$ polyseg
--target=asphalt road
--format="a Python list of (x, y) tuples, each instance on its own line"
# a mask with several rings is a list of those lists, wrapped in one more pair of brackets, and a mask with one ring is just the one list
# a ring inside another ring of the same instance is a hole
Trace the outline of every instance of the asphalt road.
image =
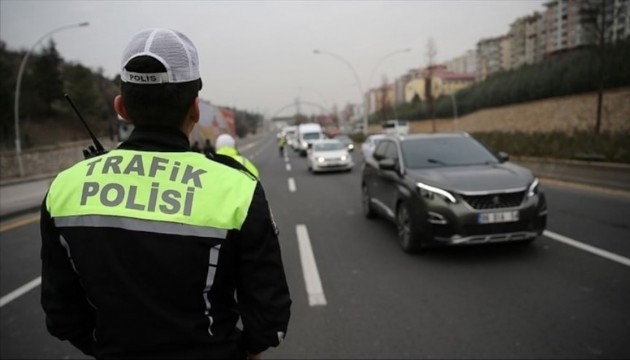
[[(367, 220), (360, 214), (360, 154), (353, 153), (357, 166), (352, 172), (315, 175), (308, 173), (305, 160), (289, 150), (287, 159), (279, 157), (273, 136), (267, 136), (242, 146), (242, 151), (256, 163), (278, 226), (287, 275), (294, 302), (288, 337), (282, 345), (265, 353), (266, 358), (629, 358), (630, 351), (630, 195), (614, 192), (603, 192), (556, 182), (543, 181), (549, 204), (548, 229), (545, 235), (530, 245), (511, 244), (439, 249), (412, 256), (402, 253), (396, 241), (395, 227), (383, 220)], [(0, 358), (82, 358), (82, 353), (46, 334), (43, 314), (39, 305), (39, 286), (32, 284), (32, 289), (6, 303), (7, 295), (38, 277), (40, 269), (37, 214), (27, 214), (0, 225), (0, 294), (4, 302), (0, 310)]]

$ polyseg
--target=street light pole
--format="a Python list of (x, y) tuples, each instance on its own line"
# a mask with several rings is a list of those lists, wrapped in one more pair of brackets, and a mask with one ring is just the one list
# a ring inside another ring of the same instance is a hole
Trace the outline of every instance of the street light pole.
[[(372, 80), (375, 73), (378, 68), (384, 61), (385, 60), (390, 57), (397, 54), (402, 53), (410, 52), (412, 48), (404, 48), (406, 49), (402, 49), (394, 51), (388, 54), (387, 54), (380, 59), (372, 70), (367, 86), (368, 86), (368, 92), (371, 92)], [(395, 113), (396, 113), (395, 107), (396, 103), (392, 106), (393, 108)], [(399, 117), (395, 114), (395, 117), (397, 118)], [(367, 100), (366, 102), (366, 109), (367, 107)], [(369, 96), (369, 93), (368, 95), (365, 96)]]
[(361, 82), (353, 66), (346, 60), (342, 57), (336, 54), (326, 51), (318, 50), (313, 50), (314, 54), (326, 54), (331, 56), (342, 62), (348, 66), (352, 72), (354, 76), (358, 86), (363, 107), (363, 131), (364, 135), (367, 135), (368, 127), (367, 111), (366, 107), (367, 103), (365, 100), (365, 96), (363, 90)]
[(458, 121), (457, 108), (457, 104), (454, 92), (451, 96), (452, 103), (454, 116), (454, 131), (458, 131)]
[[(369, 113), (367, 98), (368, 94), (364, 94), (360, 80), (353, 66), (349, 62), (339, 55), (326, 51), (318, 50), (316, 49), (312, 51), (316, 54), (326, 54), (334, 57), (342, 62), (348, 66), (352, 72), (355, 78), (359, 88), (360, 94), (360, 98), (362, 102), (363, 108), (363, 132), (366, 136), (368, 132), (368, 111)], [(384, 60), (394, 55), (411, 51), (410, 47), (404, 49), (396, 50), (384, 56), (378, 61), (376, 65), (373, 69), (368, 82), (368, 87), (372, 86), (371, 85), (372, 78), (377, 68), (381, 65)]]
[(71, 28), (88, 26), (89, 22), (83, 22), (78, 24), (68, 25), (57, 28), (50, 31), (38, 39), (32, 46), (26, 54), (21, 62), (17, 77), (14, 101), (14, 116), (15, 138), (16, 159), (18, 164), (19, 176), (24, 177), (24, 172), (21, 154), (21, 146), (19, 122), (19, 100), (21, 84), (23, 74), (26, 62), (35, 48), (41, 41), (54, 33)]
[(410, 52), (412, 48), (404, 48), (406, 49), (402, 49), (394, 51), (382, 57), (372, 70), (368, 83), (368, 91), (370, 86), (371, 87), (373, 77), (375, 73), (378, 68), (384, 61), (385, 60), (390, 57), (397, 54), (402, 53)]

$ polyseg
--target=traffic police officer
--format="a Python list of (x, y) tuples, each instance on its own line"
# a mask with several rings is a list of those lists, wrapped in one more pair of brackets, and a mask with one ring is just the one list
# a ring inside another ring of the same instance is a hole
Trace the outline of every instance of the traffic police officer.
[[(59, 174), (51, 185), (41, 209), (42, 261), (42, 302), (49, 332), (60, 339), (69, 341), (86, 354), (102, 358), (257, 358), (262, 351), (281, 342), (287, 330), (291, 304), (276, 230), (261, 183), (233, 159), (218, 154), (211, 160), (202, 154), (191, 152), (188, 137), (199, 117), (199, 92), (201, 84), (196, 47), (185, 35), (169, 29), (147, 29), (135, 35), (123, 53), (121, 95), (114, 100), (115, 111), (136, 126), (129, 139), (108, 153), (82, 161)], [(242, 330), (236, 326), (240, 318)]]
[(243, 165), (249, 171), (258, 178), (259, 176), (259, 172), (255, 165), (249, 160), (239, 153), (236, 148), (235, 139), (231, 135), (227, 134), (222, 134), (217, 137), (216, 144), (216, 153), (224, 155), (231, 157)]

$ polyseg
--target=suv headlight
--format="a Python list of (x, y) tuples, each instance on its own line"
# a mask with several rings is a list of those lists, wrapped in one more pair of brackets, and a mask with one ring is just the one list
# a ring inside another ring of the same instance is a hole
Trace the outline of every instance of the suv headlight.
[(325, 158), (323, 157), (317, 157), (316, 159), (318, 163), (323, 163), (325, 162)]
[(538, 194), (539, 192), (539, 180), (536, 178), (534, 178), (534, 180), (530, 186), (529, 186), (527, 194), (528, 197), (532, 197)]
[(456, 203), (457, 201), (455, 197), (449, 192), (445, 190), (432, 186), (423, 183), (417, 182), (417, 186), (420, 196), (424, 197), (428, 199), (433, 199), (437, 195), (443, 199), (447, 202), (452, 203)]

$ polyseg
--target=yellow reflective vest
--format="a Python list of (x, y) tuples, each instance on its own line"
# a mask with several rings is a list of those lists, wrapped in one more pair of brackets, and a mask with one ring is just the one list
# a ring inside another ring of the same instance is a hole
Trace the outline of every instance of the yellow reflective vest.
[[(124, 220), (126, 224), (113, 227), (128, 227), (132, 230), (142, 230), (146, 227), (163, 227), (159, 232), (207, 236), (222, 238), (222, 234), (231, 229), (239, 229), (245, 220), (256, 185), (255, 179), (246, 176), (240, 171), (209, 160), (202, 154), (191, 152), (147, 152), (127, 150), (114, 150), (102, 156), (85, 160), (60, 173), (52, 183), (47, 198), (47, 209), (58, 224), (69, 226), (81, 226), (81, 222), (101, 222), (92, 225), (112, 226), (111, 222)], [(208, 211), (209, 207), (218, 211)]]
[(217, 149), (216, 153), (232, 157), (244, 166), (257, 178), (259, 178), (259, 172), (255, 165), (250, 161), (241, 155), (236, 149), (227, 146)]

